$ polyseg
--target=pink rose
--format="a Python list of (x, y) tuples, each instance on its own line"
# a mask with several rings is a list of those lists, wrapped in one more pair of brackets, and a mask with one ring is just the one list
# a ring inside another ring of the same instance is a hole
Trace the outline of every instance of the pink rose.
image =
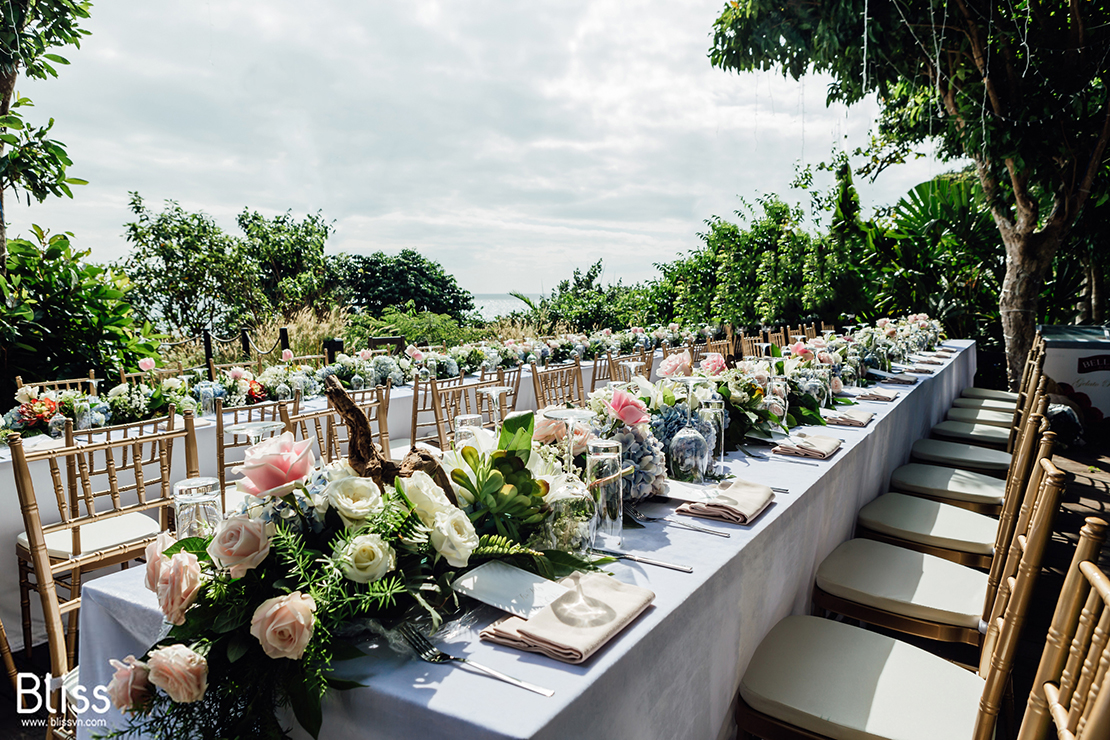
[(150, 691), (148, 679), (150, 671), (147, 665), (136, 660), (133, 655), (128, 655), (123, 662), (113, 659), (109, 661), (110, 665), (116, 669), (111, 680), (106, 689), (109, 697), (115, 707), (122, 711), (128, 711), (140, 707), (145, 704), (149, 696)]
[(140, 371), (147, 372), (154, 369), (156, 365), (156, 361), (152, 358), (144, 358), (139, 360), (138, 364)]
[(182, 644), (176, 644), (151, 651), (147, 664), (149, 668), (149, 681), (164, 691), (175, 703), (191, 703), (203, 699), (207, 686), (208, 665), (204, 657)]
[(843, 389), (843, 380), (839, 377), (835, 376), (831, 378), (830, 386), (833, 393), (840, 393)]
[(363, 360), (370, 360), (373, 356), (373, 352), (369, 349), (364, 348), (358, 352), (359, 358)]
[(541, 411), (536, 414), (534, 424), (533, 440), (545, 444), (553, 443), (565, 435), (564, 422), (546, 418)]
[(799, 341), (794, 344), (789, 346), (789, 350), (792, 354), (796, 355), (800, 355), (808, 351), (804, 343), (804, 342)]
[(816, 349), (823, 349), (827, 347), (827, 343), (824, 339), (820, 337), (816, 337), (809, 342), (812, 347)]
[(893, 326), (888, 326), (885, 330), (885, 335), (888, 337), (893, 337), (897, 335), (897, 328)]
[(161, 532), (154, 541), (147, 545), (144, 556), (146, 561), (146, 574), (145, 587), (152, 592), (156, 592), (162, 567), (171, 560), (163, 552), (177, 542), (170, 532)]
[[(587, 448), (587, 444), (592, 435), (592, 431), (588, 425), (579, 423), (575, 425), (574, 434), (574, 438), (572, 446), (572, 455), (578, 455), (584, 453)], [(565, 440), (566, 436), (566, 430), (564, 425), (558, 429), (557, 434), (559, 441)]]
[(650, 418), (646, 411), (646, 406), (643, 401), (622, 390), (617, 389), (614, 393), (611, 401), (607, 404), (610, 414), (615, 418), (620, 420), (629, 427), (645, 422)]
[(890, 322), (890, 318), (881, 318), (876, 321), (876, 327), (883, 328), (887, 326)]
[(673, 333), (677, 333), (680, 329), (680, 325), (676, 323), (672, 323), (668, 325), (668, 330)]
[(244, 514), (238, 514), (221, 522), (206, 550), (218, 567), (230, 569), (231, 578), (242, 578), (247, 571), (256, 567), (264, 561), (270, 551), (270, 539), (267, 523), (251, 519)]
[(834, 364), (831, 355), (827, 352), (822, 351), (817, 353), (817, 358), (820, 363), (825, 364)]
[(287, 658), (298, 660), (302, 657), (305, 649), (311, 639), (315, 620), (314, 613), (316, 605), (312, 597), (303, 595), (298, 591), (286, 595), (269, 599), (262, 603), (255, 612), (252, 619), (250, 633), (259, 640), (265, 653), (272, 658)]
[(284, 349), (281, 354), (282, 361), (287, 362), (293, 359), (294, 355), (291, 349)]
[(233, 380), (238, 380), (242, 378), (246, 372), (244, 368), (240, 367), (233, 367), (228, 370), (228, 376)]
[(606, 328), (600, 331), (603, 336), (610, 336), (612, 332), (613, 331), (609, 328)]
[(633, 326), (630, 331), (634, 334), (641, 334), (645, 333), (644, 329), (641, 327), (637, 326)]
[(719, 353), (708, 353), (700, 362), (701, 369), (709, 375), (714, 376), (720, 375), (726, 368), (726, 363), (724, 357)]
[(239, 489), (258, 497), (266, 495), (280, 496), (289, 492), (295, 484), (305, 479), (316, 463), (312, 447), (313, 438), (295, 441), (292, 433), (287, 431), (281, 435), (264, 440), (246, 450), (243, 464), (232, 469), (234, 473), (244, 475), (247, 479), (238, 481)]
[(662, 377), (689, 376), (692, 369), (692, 359), (688, 350), (684, 350), (681, 354), (673, 354), (662, 360), (657, 373)]
[(156, 590), (159, 605), (167, 621), (180, 626), (185, 620), (185, 612), (195, 600), (200, 586), (200, 566), (197, 558), (193, 553), (179, 552), (172, 556), (161, 568)]

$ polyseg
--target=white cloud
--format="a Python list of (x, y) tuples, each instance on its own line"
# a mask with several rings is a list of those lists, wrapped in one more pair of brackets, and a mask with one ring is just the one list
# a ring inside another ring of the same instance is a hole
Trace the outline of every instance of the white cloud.
[[(604, 257), (607, 279), (641, 280), (654, 274), (651, 265), (694, 247), (706, 217), (731, 215), (740, 202), (771, 191), (787, 196), (795, 162), (825, 160), (833, 147), (864, 144), (875, 106), (825, 109), (825, 81), (814, 77), (799, 84), (772, 73), (737, 75), (711, 68), (706, 55), (719, 2), (585, 0), (546, 7), (503, 0), (353, 4), (338, 2), (223, 2), (115, 0), (94, 6), (89, 37), (57, 81), (23, 81), (19, 89), (36, 99), (36, 116), (56, 117), (55, 135), (69, 146), (74, 175), (91, 180), (74, 199), (8, 209), (14, 233), (33, 223), (74, 232), (97, 259), (112, 260), (126, 253), (127, 190), (138, 190), (153, 208), (167, 197), (212, 214), (230, 231), (244, 206), (268, 213), (321, 211), (338, 226), (329, 248), (357, 252), (414, 247), (440, 262), (474, 292), (537, 291)], [(886, 204), (944, 167), (927, 160), (887, 173), (879, 184), (860, 187), (864, 203)]]

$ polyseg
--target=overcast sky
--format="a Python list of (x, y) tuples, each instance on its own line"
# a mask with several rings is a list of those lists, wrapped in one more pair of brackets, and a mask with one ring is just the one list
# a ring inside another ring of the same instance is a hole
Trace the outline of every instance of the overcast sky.
[[(549, 290), (574, 269), (604, 257), (607, 280), (638, 281), (656, 275), (653, 264), (695, 247), (706, 217), (729, 216), (745, 200), (773, 191), (799, 201), (788, 189), (795, 163), (827, 160), (834, 146), (850, 149), (865, 143), (876, 107), (825, 108), (826, 81), (814, 76), (799, 84), (774, 73), (736, 75), (712, 68), (707, 58), (712, 23), (722, 6), (721, 0), (592, 0), (539, 4), (515, 0), (370, 2), (259, 0), (99, 0), (86, 26), (92, 33), (55, 81), (21, 81), (18, 90), (36, 101), (31, 121), (56, 118), (55, 137), (66, 143), (74, 163), (70, 173), (91, 181), (68, 198), (9, 209), (11, 233), (25, 233), (30, 223), (77, 234), (77, 243), (103, 262), (124, 256), (128, 191), (137, 190), (156, 211), (167, 198), (210, 214), (235, 234), (234, 216), (246, 206), (268, 214), (321, 212), (337, 226), (328, 251), (368, 252), (413, 247), (457, 276), (463, 287), (478, 293)], [(860, 185), (864, 207), (893, 203), (913, 185), (948, 169), (943, 164), (924, 159), (884, 174), (875, 185)]]

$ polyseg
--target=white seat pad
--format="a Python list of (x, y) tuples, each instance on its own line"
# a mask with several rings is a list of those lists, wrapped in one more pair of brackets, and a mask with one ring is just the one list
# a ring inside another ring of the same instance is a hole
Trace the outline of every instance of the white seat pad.
[(917, 543), (964, 552), (988, 555), (992, 553), (997, 530), (997, 519), (946, 504), (901, 493), (888, 493), (880, 496), (861, 510), (858, 519), (860, 524), (876, 532)]
[(1001, 505), (1004, 500), (1006, 481), (990, 476), (965, 470), (917, 463), (911, 463), (898, 468), (892, 473), (890, 487), (896, 490), (982, 504)]
[[(91, 552), (106, 549), (110, 547), (159, 534), (161, 529), (157, 520), (137, 512), (133, 512), (109, 519), (99, 521), (81, 526), (80, 530), (81, 552)], [(46, 534), (48, 556), (55, 559), (67, 559), (72, 555), (72, 535), (69, 529)], [(25, 531), (17, 535), (17, 543), (23, 548), (30, 550), (29, 541)]]
[(930, 439), (919, 439), (912, 445), (912, 457), (926, 462), (973, 470), (1005, 472), (1009, 469), (1011, 458), (1010, 453), (964, 443)]
[(757, 649), (740, 683), (740, 695), (751, 708), (836, 740), (960, 740), (971, 739), (985, 682), (972, 672), (906, 643), (846, 624), (810, 616), (790, 616), (777, 623)]
[(1016, 402), (1005, 401), (989, 399), (983, 399), (965, 398), (961, 397), (953, 400), (953, 407), (984, 410), (990, 410), (1004, 412), (1012, 414), (1016, 411), (1017, 406)]
[(1019, 394), (1015, 392), (997, 390), (974, 387), (963, 388), (961, 394), (963, 397), (1007, 401), (1016, 403), (1018, 399)]
[(953, 407), (946, 413), (946, 419), (951, 421), (1000, 427), (1009, 430), (1014, 420), (1014, 414), (991, 410)]
[(914, 618), (964, 627), (978, 628), (987, 589), (987, 574), (943, 559), (874, 540), (854, 539), (842, 544), (827, 557), (817, 569), (816, 583), (822, 590), (846, 600)]
[(985, 424), (976, 424), (950, 420), (940, 422), (932, 428), (931, 433), (937, 436), (984, 444), (1005, 445), (1009, 442), (1009, 430)]

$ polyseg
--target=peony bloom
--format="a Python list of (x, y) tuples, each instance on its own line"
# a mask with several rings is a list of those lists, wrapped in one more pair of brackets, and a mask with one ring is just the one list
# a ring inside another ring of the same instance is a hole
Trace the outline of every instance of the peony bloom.
[(323, 493), (330, 507), (335, 509), (348, 529), (357, 527), (367, 518), (384, 510), (385, 503), (377, 483), (369, 478), (349, 476), (330, 482)]
[(265, 653), (273, 659), (284, 658), (299, 660), (303, 655), (304, 651), (312, 636), (315, 620), (314, 614), (316, 605), (312, 597), (303, 595), (298, 590), (289, 594), (264, 601), (256, 610), (252, 618), (250, 634), (258, 639)]
[(161, 532), (154, 541), (147, 545), (144, 556), (146, 561), (146, 574), (145, 585), (148, 590), (156, 593), (162, 567), (171, 559), (163, 553), (177, 541), (170, 532)]
[(139, 708), (145, 704), (150, 695), (149, 678), (150, 671), (147, 665), (136, 660), (134, 655), (128, 655), (123, 662), (113, 659), (109, 661), (110, 665), (116, 669), (110, 682), (107, 687), (107, 693), (113, 705), (121, 711), (131, 711)]
[(479, 538), (469, 517), (460, 509), (456, 508), (452, 510), (440, 510), (435, 516), (430, 537), (432, 545), (436, 551), (446, 559), (449, 564), (455, 567), (465, 567), (468, 563), (469, 555), (478, 547)]
[(361, 360), (370, 360), (373, 356), (373, 352), (369, 349), (364, 348), (358, 352), (358, 355)]
[(384, 575), (396, 568), (396, 554), (392, 547), (376, 534), (365, 534), (354, 538), (344, 547), (336, 552), (337, 559), (344, 574), (348, 579), (360, 583), (367, 583), (380, 580)]
[(313, 438), (295, 441), (292, 432), (285, 432), (279, 436), (267, 439), (247, 449), (243, 464), (232, 469), (234, 473), (245, 475), (246, 480), (240, 480), (237, 484), (240, 490), (259, 497), (266, 495), (278, 496), (286, 494), (299, 482), (305, 479), (314, 466), (315, 458), (312, 449)]
[(198, 559), (193, 553), (177, 552), (161, 567), (155, 592), (161, 609), (167, 621), (175, 625), (182, 625), (185, 620), (185, 612), (195, 601), (200, 585), (200, 568)]
[(281, 354), (282, 361), (287, 362), (291, 361), (293, 359), (294, 355), (291, 349), (284, 349)]
[(607, 405), (610, 415), (621, 421), (626, 425), (631, 426), (648, 421), (650, 417), (646, 412), (646, 406), (643, 401), (620, 389), (614, 391), (612, 399)]
[(233, 367), (228, 370), (228, 376), (233, 380), (238, 380), (243, 379), (246, 372), (245, 368), (239, 367)]
[(152, 358), (144, 358), (139, 360), (138, 365), (140, 371), (144, 372), (148, 372), (154, 369), (156, 365), (156, 361)]
[(709, 375), (714, 376), (720, 375), (726, 368), (726, 364), (723, 356), (719, 353), (708, 353), (700, 362), (701, 369)]
[(662, 360), (657, 373), (662, 377), (666, 377), (687, 376), (691, 374), (692, 368), (692, 358), (688, 350), (684, 350), (681, 354), (673, 354)]
[(207, 686), (208, 665), (205, 658), (184, 645), (176, 644), (151, 651), (147, 663), (149, 670), (149, 681), (166, 692), (170, 699), (177, 703), (191, 703), (203, 699)]
[(413, 509), (425, 526), (433, 526), (436, 514), (441, 511), (455, 508), (443, 491), (426, 472), (417, 471), (407, 478), (399, 478), (406, 497), (413, 504)]
[(219, 567), (229, 569), (232, 578), (241, 578), (250, 570), (261, 564), (269, 554), (272, 525), (259, 520), (253, 520), (244, 514), (237, 514), (221, 522), (207, 548), (207, 552)]

